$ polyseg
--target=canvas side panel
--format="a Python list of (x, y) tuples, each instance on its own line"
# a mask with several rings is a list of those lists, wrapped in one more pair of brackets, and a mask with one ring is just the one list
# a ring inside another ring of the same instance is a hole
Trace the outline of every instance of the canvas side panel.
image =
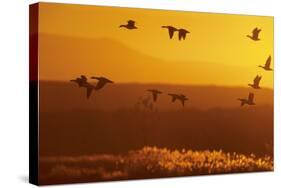
[(29, 181), (30, 183), (38, 185), (38, 148), (39, 144), (38, 135), (38, 22), (39, 4), (32, 4), (29, 8)]

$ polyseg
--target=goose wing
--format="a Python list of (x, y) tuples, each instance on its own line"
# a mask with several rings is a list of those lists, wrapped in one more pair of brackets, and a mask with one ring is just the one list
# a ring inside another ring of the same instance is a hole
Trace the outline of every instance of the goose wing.
[(70, 80), (70, 82), (73, 82), (78, 83), (78, 79), (74, 79)]
[(260, 34), (261, 29), (259, 29), (256, 27), (252, 32), (254, 38), (258, 38), (259, 32)]
[(88, 86), (87, 86), (86, 90), (87, 88), (87, 98), (88, 100), (92, 92), (94, 87)]
[(176, 31), (176, 28), (172, 27), (169, 27), (168, 30), (170, 39), (172, 39), (175, 31)]
[(174, 94), (167, 94), (172, 97), (172, 102), (176, 102), (175, 101), (177, 98), (178, 97)]
[(128, 25), (134, 25), (135, 23), (136, 22), (132, 20), (128, 20)]
[(99, 80), (101, 81), (98, 81), (95, 87), (96, 90), (98, 90), (102, 88), (106, 85), (107, 82), (103, 80)]
[(157, 98), (157, 93), (155, 92), (151, 93), (153, 94), (153, 101), (156, 102)]
[(259, 76), (257, 75), (254, 80), (254, 85), (259, 85), (260, 79), (261, 81), (262, 76)]
[(258, 28), (257, 27), (253, 29), (252, 34), (254, 36), (256, 36), (258, 33)]
[(254, 98), (254, 93), (249, 93), (248, 100), (249, 102), (253, 102)]
[(169, 38), (172, 39), (175, 31), (177, 31), (177, 29), (175, 27), (171, 26), (162, 26), (162, 28), (167, 28), (169, 33)]
[(183, 99), (181, 99), (182, 106), (184, 107), (185, 100)]
[(178, 39), (181, 40), (182, 38), (186, 38), (184, 36), (184, 34), (180, 28), (178, 35)]
[(82, 81), (85, 82), (87, 81), (87, 77), (84, 75), (82, 75), (80, 76)]
[(179, 40), (183, 39), (184, 41), (188, 32), (189, 34), (190, 32), (184, 29), (180, 29), (179, 32)]
[(265, 67), (270, 68), (271, 60), (271, 56), (269, 56), (266, 61)]

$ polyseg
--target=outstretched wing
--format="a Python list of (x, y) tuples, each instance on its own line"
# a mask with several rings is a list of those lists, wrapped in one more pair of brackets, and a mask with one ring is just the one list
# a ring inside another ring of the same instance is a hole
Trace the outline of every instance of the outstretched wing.
[(157, 98), (157, 93), (155, 92), (151, 93), (153, 94), (153, 101), (156, 102)]
[(93, 90), (93, 87), (87, 87), (87, 98), (88, 100)]
[(85, 75), (81, 75), (81, 79), (84, 83), (85, 82), (87, 81), (87, 77)]
[(178, 35), (178, 39), (181, 40), (183, 37), (184, 39), (184, 36), (182, 32), (183, 31), (179, 31)]
[(104, 87), (106, 83), (107, 82), (100, 80), (102, 81), (98, 81), (95, 87), (96, 90), (98, 90)]
[(271, 56), (269, 56), (266, 61), (265, 67), (270, 68), (271, 60)]
[(187, 33), (191, 33), (190, 32), (184, 29), (180, 29), (179, 32), (179, 40), (181, 40), (181, 39), (185, 40), (186, 36)]
[(132, 20), (128, 20), (128, 25), (134, 25), (135, 23), (136, 22)]
[(170, 40), (171, 39), (172, 39), (175, 31), (177, 31), (177, 30), (175, 27), (171, 26), (162, 26), (162, 28), (167, 28), (168, 30)]
[(255, 36), (258, 32), (258, 28), (256, 28), (258, 27), (254, 28), (252, 32), (253, 36)]
[(176, 31), (176, 29), (172, 27), (169, 27), (168, 30), (170, 39), (172, 39), (175, 31)]
[(172, 102), (175, 102), (176, 98), (176, 95), (174, 94), (167, 94), (172, 97)]
[(181, 100), (182, 106), (184, 107), (185, 100)]
[(258, 38), (259, 32), (260, 34), (261, 29), (259, 29), (256, 27), (252, 32), (254, 38)]
[(254, 80), (254, 84), (257, 85), (259, 85), (260, 79), (261, 81), (262, 76), (259, 76), (257, 75)]
[(254, 98), (254, 93), (249, 93), (248, 100), (251, 102), (253, 102)]
[(74, 80), (71, 80), (69, 81), (74, 82), (78, 84), (78, 86), (81, 86), (81, 80), (78, 78)]

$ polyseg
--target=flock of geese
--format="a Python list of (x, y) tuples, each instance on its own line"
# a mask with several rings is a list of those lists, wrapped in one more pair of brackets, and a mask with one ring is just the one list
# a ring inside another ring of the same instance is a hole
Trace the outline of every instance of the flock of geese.
[(79, 87), (83, 87), (86, 88), (87, 94), (87, 96), (88, 100), (93, 90), (99, 90), (103, 88), (106, 84), (110, 83), (114, 83), (114, 82), (104, 77), (97, 77), (93, 76), (89, 78), (94, 79), (98, 81), (96, 84), (97, 85), (93, 85), (89, 83), (87, 77), (84, 75), (80, 75), (82, 76), (75, 78), (77, 79), (74, 79), (69, 81), (77, 83)]
[[(239, 98), (237, 99), (241, 102), (241, 106), (244, 106), (245, 104), (250, 105), (256, 105), (256, 103), (254, 101), (254, 93), (250, 92), (248, 96), (248, 98)], [(249, 38), (254, 41), (260, 41), (259, 35), (261, 31), (261, 29), (258, 29), (257, 27), (252, 30), (252, 35), (245, 35)], [(254, 78), (253, 83), (247, 85), (255, 89), (261, 89), (260, 84), (260, 82), (262, 78), (262, 76), (258, 75)], [(272, 68), (270, 67), (271, 63), (271, 56), (269, 56), (266, 61), (264, 65), (259, 65), (258, 67), (262, 68), (266, 71), (272, 71)]]
[[(97, 80), (97, 83), (94, 85), (88, 82), (88, 78), (84, 75), (79, 76), (75, 79), (69, 81), (77, 83), (80, 88), (86, 88), (87, 94), (87, 98), (89, 99), (93, 90), (97, 90), (96, 91), (101, 89), (106, 85), (114, 82), (104, 77), (99, 77), (93, 76), (89, 78)], [(168, 30), (169, 38), (172, 39), (174, 35), (175, 32), (178, 32), (178, 40), (185, 40), (186, 36), (186, 35), (190, 33), (188, 30), (181, 28), (177, 28), (173, 26), (161, 26), (161, 28), (169, 29)], [(181, 102), (181, 103), (184, 108), (185, 101), (189, 100), (186, 96), (182, 94), (168, 93), (167, 95), (171, 97), (171, 100), (173, 103), (177, 101)], [(250, 92), (248, 96), (248, 98), (239, 98), (237, 99), (241, 102), (241, 106), (244, 106), (245, 104), (250, 105), (255, 105), (254, 98), (254, 93)], [(254, 28), (252, 32), (252, 35), (245, 35), (249, 38), (254, 41), (258, 41), (262, 39), (259, 38), (259, 32), (260, 34), (261, 30), (262, 29)], [(139, 29), (138, 28), (135, 21), (131, 20), (130, 20), (125, 24), (120, 25), (120, 28), (124, 27), (125, 28), (129, 30)], [(160, 94), (163, 94), (163, 92), (156, 89), (147, 89), (146, 91), (151, 93), (151, 94), (153, 98), (153, 102), (156, 102)], [(247, 85), (255, 89), (259, 89), (261, 88), (259, 84), (262, 78), (263, 77), (258, 75), (254, 78), (253, 83)], [(262, 68), (266, 71), (273, 71), (270, 67), (271, 63), (271, 56), (269, 56), (266, 61), (265, 65), (259, 65), (258, 67)]]

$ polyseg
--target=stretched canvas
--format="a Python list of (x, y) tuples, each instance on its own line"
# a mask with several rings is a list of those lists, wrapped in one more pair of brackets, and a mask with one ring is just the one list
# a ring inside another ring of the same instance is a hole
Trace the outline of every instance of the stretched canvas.
[(40, 185), (142, 179), (266, 171), (273, 171), (273, 88), (274, 50), (273, 17), (147, 9), (48, 3), (38, 3), (30, 6), (30, 183)]

